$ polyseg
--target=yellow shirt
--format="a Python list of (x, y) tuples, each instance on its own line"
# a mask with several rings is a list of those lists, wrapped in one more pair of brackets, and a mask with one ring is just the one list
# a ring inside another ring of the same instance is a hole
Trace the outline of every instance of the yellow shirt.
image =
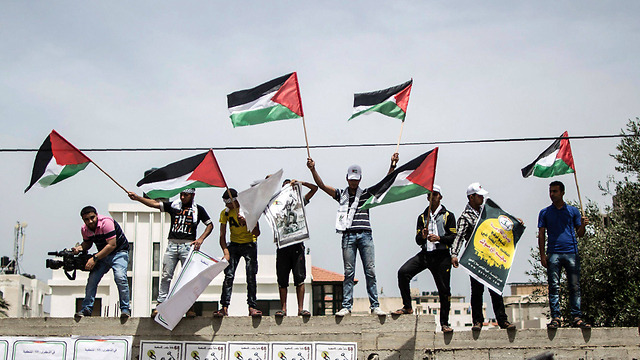
[(236, 243), (251, 243), (256, 241), (257, 237), (247, 230), (246, 225), (239, 225), (239, 222), (236, 209), (228, 210), (230, 209), (226, 208), (221, 212), (219, 222), (226, 225), (228, 221), (230, 230), (230, 241)]

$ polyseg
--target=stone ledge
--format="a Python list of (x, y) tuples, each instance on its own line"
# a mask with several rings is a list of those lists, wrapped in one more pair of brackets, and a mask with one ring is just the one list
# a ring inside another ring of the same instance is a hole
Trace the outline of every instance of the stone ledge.
[(429, 315), (397, 317), (349, 316), (342, 319), (328, 316), (306, 318), (296, 317), (266, 317), (255, 319), (249, 317), (201, 318), (186, 318), (172, 331), (168, 331), (149, 318), (131, 318), (123, 324), (118, 318), (83, 318), (78, 321), (72, 318), (10, 318), (0, 319), (0, 334), (4, 336), (67, 337), (72, 335), (89, 336), (134, 336), (133, 351), (134, 359), (138, 354), (140, 340), (191, 341), (324, 341), (358, 342), (359, 359), (366, 359), (370, 353), (378, 353), (382, 359), (523, 359), (548, 351), (553, 351), (559, 359), (640, 359), (640, 339), (637, 328), (597, 328), (586, 330), (564, 328), (553, 331), (541, 329), (529, 329), (511, 332), (497, 329), (486, 329), (479, 333), (468, 331), (458, 331), (448, 335), (436, 331), (435, 317)]

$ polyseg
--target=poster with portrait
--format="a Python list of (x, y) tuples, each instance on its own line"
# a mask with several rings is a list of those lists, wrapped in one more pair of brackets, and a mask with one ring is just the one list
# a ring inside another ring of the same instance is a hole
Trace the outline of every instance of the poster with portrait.
[(311, 360), (313, 353), (313, 342), (270, 342), (270, 359), (275, 360)]
[(316, 360), (357, 360), (357, 343), (346, 343), (314, 342), (315, 347), (314, 351)]
[(140, 349), (139, 360), (182, 360), (183, 348), (183, 342), (157, 341), (146, 341), (142, 340), (140, 343)]
[(227, 360), (227, 342), (185, 342), (184, 347), (184, 360)]
[(269, 348), (269, 342), (228, 342), (228, 360), (268, 360)]
[(505, 285), (514, 259), (517, 244), (525, 229), (518, 219), (504, 211), (492, 199), (487, 199), (484, 205), (476, 226), (466, 247), (459, 260), (460, 266), (468, 272), (474, 278), (497, 293), (502, 294)]
[(275, 195), (272, 198), (264, 212), (274, 234), (274, 241), (278, 248), (289, 246), (309, 239), (309, 234), (303, 196), (299, 185), (293, 186), (287, 184)]

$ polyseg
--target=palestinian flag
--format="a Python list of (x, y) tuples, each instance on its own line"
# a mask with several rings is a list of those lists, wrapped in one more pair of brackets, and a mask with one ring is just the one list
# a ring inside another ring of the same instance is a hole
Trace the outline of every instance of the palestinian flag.
[(231, 113), (230, 117), (234, 127), (260, 124), (273, 121), (299, 118), (304, 116), (296, 71), (250, 89), (237, 91), (227, 95), (229, 112)]
[(379, 183), (367, 189), (367, 191), (371, 196), (362, 207), (362, 209), (368, 209), (377, 206), (404, 200), (431, 192), (433, 187), (437, 160), (438, 146), (432, 150), (423, 154), (400, 167), (387, 176)]
[(413, 80), (410, 80), (400, 85), (377, 91), (365, 93), (359, 93), (354, 95), (354, 110), (353, 115), (348, 119), (350, 120), (362, 114), (369, 114), (374, 111), (390, 117), (399, 119), (404, 121), (406, 113)]
[(575, 172), (575, 168), (567, 130), (560, 136), (564, 138), (559, 138), (541, 154), (532, 163), (521, 169), (523, 177), (526, 178), (532, 175), (536, 177), (546, 178)]
[(54, 130), (52, 131), (40, 147), (36, 155), (30, 185), (25, 189), (25, 193), (35, 185), (45, 188), (46, 187), (57, 183), (74, 175), (80, 171), (85, 169), (91, 160)]
[(162, 168), (157, 169), (142, 179), (137, 184), (151, 199), (161, 198), (169, 198), (178, 194), (185, 189), (192, 188), (221, 187), (226, 187), (226, 183), (212, 150), (170, 164)]

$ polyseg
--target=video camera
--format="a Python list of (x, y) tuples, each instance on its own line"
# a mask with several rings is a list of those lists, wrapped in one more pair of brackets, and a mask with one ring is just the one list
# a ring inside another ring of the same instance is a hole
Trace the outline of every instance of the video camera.
[[(49, 257), (50, 256), (62, 257), (62, 260), (46, 259), (46, 267), (54, 270), (63, 268), (66, 276), (69, 280), (76, 280), (76, 270), (87, 271), (85, 267), (88, 260), (94, 256), (84, 251), (80, 252), (78, 255), (74, 255), (72, 250), (65, 249), (61, 251), (48, 252)], [(74, 271), (70, 275), (70, 271)]]

